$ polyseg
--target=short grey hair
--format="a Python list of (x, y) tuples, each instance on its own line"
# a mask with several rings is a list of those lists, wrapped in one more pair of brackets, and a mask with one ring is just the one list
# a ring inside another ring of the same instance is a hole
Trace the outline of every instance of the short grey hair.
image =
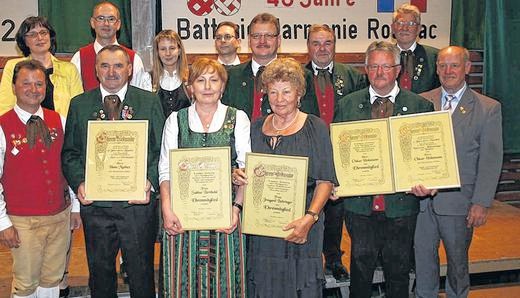
[(391, 53), (394, 57), (394, 64), (400, 64), (400, 51), (396, 45), (392, 43), (385, 41), (375, 41), (369, 45), (365, 53), (365, 64), (369, 63), (368, 62), (368, 58), (371, 53), (375, 51), (379, 51)]
[(393, 14), (392, 22), (395, 22), (398, 16), (402, 14), (412, 14), (414, 17), (415, 21), (419, 24), (421, 24), (421, 14), (417, 6), (411, 4), (405, 3), (395, 10)]

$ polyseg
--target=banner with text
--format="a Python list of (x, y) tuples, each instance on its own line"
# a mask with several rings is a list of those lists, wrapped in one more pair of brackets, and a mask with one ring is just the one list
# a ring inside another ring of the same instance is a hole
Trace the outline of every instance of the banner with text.
[(22, 54), (17, 50), (15, 35), (24, 19), (30, 16), (38, 16), (38, 0), (18, 0), (16, 1), (4, 1), (10, 3), (5, 3), (0, 10), (0, 56), (18, 56)]
[(449, 45), (451, 21), (451, 0), (415, 0), (409, 1), (395, 0), (254, 0), (171, 0), (162, 2), (162, 29), (172, 29), (178, 32), (183, 40), (187, 53), (215, 53), (213, 38), (217, 24), (222, 21), (232, 21), (238, 24), (242, 41), (241, 52), (245, 53), (249, 51), (247, 44), (247, 27), (251, 19), (260, 12), (268, 12), (279, 18), (281, 27), (282, 42), (280, 51), (286, 53), (305, 53), (308, 27), (315, 23), (328, 24), (335, 32), (337, 40), (336, 52), (364, 52), (369, 44), (376, 40), (392, 39), (390, 26), (393, 11), (403, 3), (412, 3), (421, 9), (421, 26), (420, 37), (423, 43), (436, 47), (443, 47)]

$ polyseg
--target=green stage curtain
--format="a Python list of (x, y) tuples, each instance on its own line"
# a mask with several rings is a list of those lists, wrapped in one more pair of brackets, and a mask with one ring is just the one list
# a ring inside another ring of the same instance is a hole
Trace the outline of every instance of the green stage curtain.
[(452, 0), (452, 13), (451, 34), (450, 38), (451, 40), (451, 45), (457, 45), (465, 47), (472, 50), (480, 50), (484, 48), (484, 21), (483, 23), (485, 8), (485, 2), (482, 0)]
[[(72, 0), (39, 0), (38, 6), (39, 10), (39, 15), (47, 17), (49, 21), (57, 33), (57, 53), (73, 53), (78, 50), (81, 46), (88, 44), (94, 40), (95, 35), (90, 26), (90, 19), (93, 7), (100, 1), (90, 0), (70, 1)], [(131, 13), (129, 0), (113, 0), (111, 2), (118, 6), (121, 14), (121, 28), (119, 32), (118, 41), (122, 44), (131, 47)]]
[(498, 99), (502, 104), (504, 144), (505, 153), (520, 153), (520, 127), (519, 123), (520, 117), (520, 84), (517, 82), (520, 77), (520, 1), (516, 0), (486, 0), (485, 31), (485, 64), (484, 93), (489, 96)]

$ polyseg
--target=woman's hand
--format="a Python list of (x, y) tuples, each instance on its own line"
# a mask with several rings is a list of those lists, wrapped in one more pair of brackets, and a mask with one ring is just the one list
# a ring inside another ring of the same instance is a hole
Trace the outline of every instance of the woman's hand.
[(293, 232), (284, 239), (297, 244), (305, 244), (307, 241), (307, 237), (310, 230), (315, 221), (312, 216), (306, 214), (302, 217), (293, 221), (284, 227), (283, 230), (286, 231), (293, 229)]
[(163, 221), (163, 225), (165, 230), (168, 235), (175, 235), (179, 234), (184, 233), (184, 231), (180, 222), (178, 218), (172, 210), (168, 208), (163, 208), (162, 213)]
[(222, 229), (217, 229), (216, 232), (220, 232), (224, 233), (229, 234), (233, 233), (236, 228), (237, 228), (240, 216), (240, 211), (237, 207), (233, 207), (232, 218), (232, 222), (230, 227)]

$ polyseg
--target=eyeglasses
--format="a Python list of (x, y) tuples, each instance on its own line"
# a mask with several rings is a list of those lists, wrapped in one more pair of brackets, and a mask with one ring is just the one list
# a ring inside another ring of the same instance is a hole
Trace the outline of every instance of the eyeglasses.
[(400, 66), (400, 64), (390, 65), (385, 64), (383, 65), (372, 64), (370, 65), (366, 65), (368, 71), (372, 72), (376, 72), (379, 68), (382, 68), (383, 72), (389, 72), (395, 67)]
[(27, 38), (34, 39), (38, 37), (39, 36), (43, 37), (47, 37), (49, 35), (49, 31), (47, 30), (42, 30), (38, 32), (34, 31), (27, 32), (24, 36)]
[(279, 34), (271, 33), (267, 33), (263, 34), (259, 33), (253, 33), (249, 35), (254, 40), (259, 40), (263, 37), (267, 40), (274, 40), (278, 35)]
[(226, 35), (215, 35), (214, 38), (216, 41), (229, 41), (236, 37), (235, 36), (228, 34), (224, 34)]
[(406, 26), (410, 27), (414, 27), (414, 26), (418, 25), (418, 23), (414, 21), (395, 21), (394, 23), (400, 26), (401, 27)]
[(104, 23), (105, 21), (109, 23), (109, 24), (113, 24), (119, 20), (114, 16), (98, 16), (93, 18), (99, 23)]

